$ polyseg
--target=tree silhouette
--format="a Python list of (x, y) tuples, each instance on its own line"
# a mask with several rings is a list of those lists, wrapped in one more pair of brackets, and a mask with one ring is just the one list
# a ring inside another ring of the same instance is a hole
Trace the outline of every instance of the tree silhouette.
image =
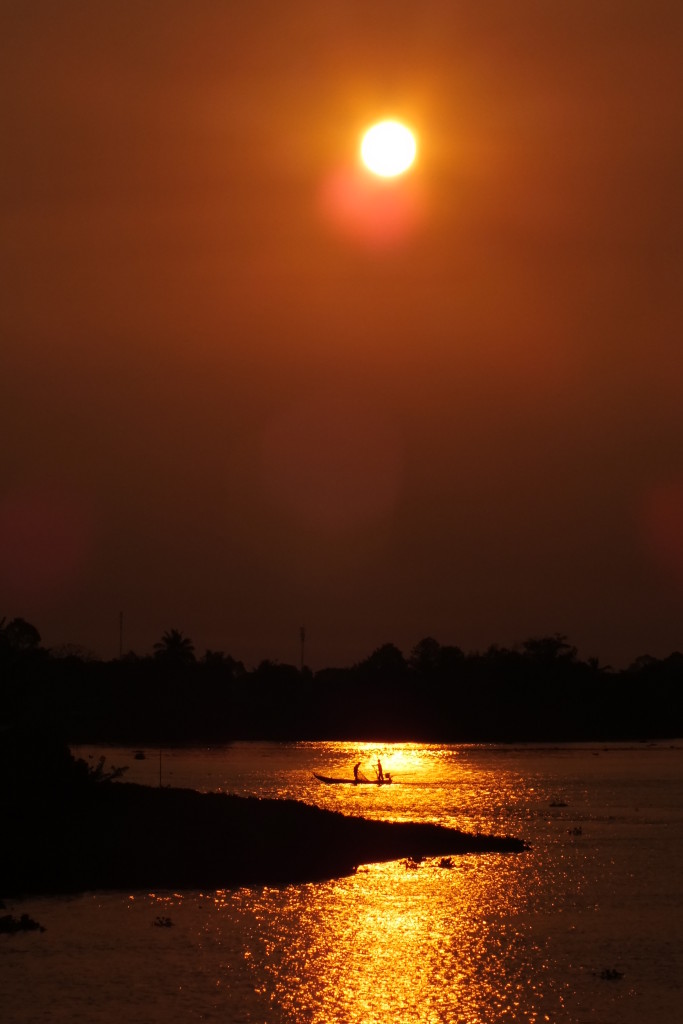
[(409, 666), (416, 672), (422, 675), (428, 675), (436, 672), (440, 668), (441, 652), (441, 646), (433, 637), (425, 637), (417, 643), (411, 652), (409, 659)]
[(383, 676), (389, 679), (393, 675), (399, 675), (404, 673), (407, 664), (402, 653), (398, 647), (392, 643), (386, 643), (376, 649), (356, 667), (364, 674), (368, 675)]
[(154, 644), (154, 656), (156, 660), (175, 665), (188, 665), (195, 663), (195, 652), (194, 645), (191, 639), (185, 636), (177, 629), (170, 629), (162, 634), (161, 640)]
[(220, 650), (218, 651), (207, 649), (200, 660), (200, 664), (213, 671), (220, 672), (230, 677), (244, 674), (245, 669), (243, 663), (235, 659), (230, 655)]
[(551, 636), (533, 637), (523, 642), (522, 649), (524, 656), (531, 661), (544, 666), (555, 664), (559, 661), (570, 662), (575, 662), (577, 657), (577, 648), (568, 642), (568, 638), (563, 634), (557, 633)]
[(6, 623), (5, 617), (0, 622), (0, 642), (15, 651), (35, 650), (40, 645), (41, 639), (39, 631), (33, 625), (22, 618), (17, 617)]

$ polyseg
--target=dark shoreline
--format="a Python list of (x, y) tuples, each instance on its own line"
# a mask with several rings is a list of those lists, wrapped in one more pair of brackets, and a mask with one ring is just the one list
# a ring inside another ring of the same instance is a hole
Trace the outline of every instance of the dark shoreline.
[(281, 885), (323, 880), (352, 874), (360, 864), (406, 858), (475, 853), (516, 853), (528, 848), (523, 841), (510, 837), (473, 835), (431, 824), (381, 822), (346, 816), (294, 801), (248, 798), (182, 789), (148, 787), (127, 783), (107, 783), (55, 800), (16, 805), (2, 816), (7, 830), (1, 856), (0, 898), (74, 893), (96, 890), (190, 890), (234, 888), (264, 884)]

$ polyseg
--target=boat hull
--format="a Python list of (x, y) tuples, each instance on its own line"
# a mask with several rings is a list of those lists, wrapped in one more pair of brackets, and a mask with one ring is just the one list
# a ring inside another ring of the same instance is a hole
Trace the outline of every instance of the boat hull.
[(317, 773), (313, 773), (314, 777), (323, 783), (328, 785), (335, 784), (350, 785), (354, 786), (359, 785), (368, 785), (379, 786), (391, 784), (392, 780), (388, 779), (378, 780), (380, 779), (353, 779), (332, 777), (328, 777)]

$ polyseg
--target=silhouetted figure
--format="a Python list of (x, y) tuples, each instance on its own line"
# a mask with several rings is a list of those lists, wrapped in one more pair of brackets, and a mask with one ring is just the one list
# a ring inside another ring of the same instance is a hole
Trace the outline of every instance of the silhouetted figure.
[(359, 780), (359, 770), (361, 762), (358, 762), (354, 767), (353, 771), (354, 775), (354, 779), (357, 783)]
[(384, 777), (381, 762), (378, 757), (377, 766), (377, 771), (378, 781), (383, 783)]

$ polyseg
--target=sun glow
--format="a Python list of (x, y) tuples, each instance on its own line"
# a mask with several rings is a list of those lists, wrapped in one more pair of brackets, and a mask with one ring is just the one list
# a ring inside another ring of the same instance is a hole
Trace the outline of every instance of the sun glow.
[(373, 173), (381, 177), (395, 177), (405, 172), (414, 162), (417, 149), (415, 137), (409, 129), (398, 121), (386, 120), (373, 125), (363, 136), (361, 147), (361, 158), (366, 167)]

